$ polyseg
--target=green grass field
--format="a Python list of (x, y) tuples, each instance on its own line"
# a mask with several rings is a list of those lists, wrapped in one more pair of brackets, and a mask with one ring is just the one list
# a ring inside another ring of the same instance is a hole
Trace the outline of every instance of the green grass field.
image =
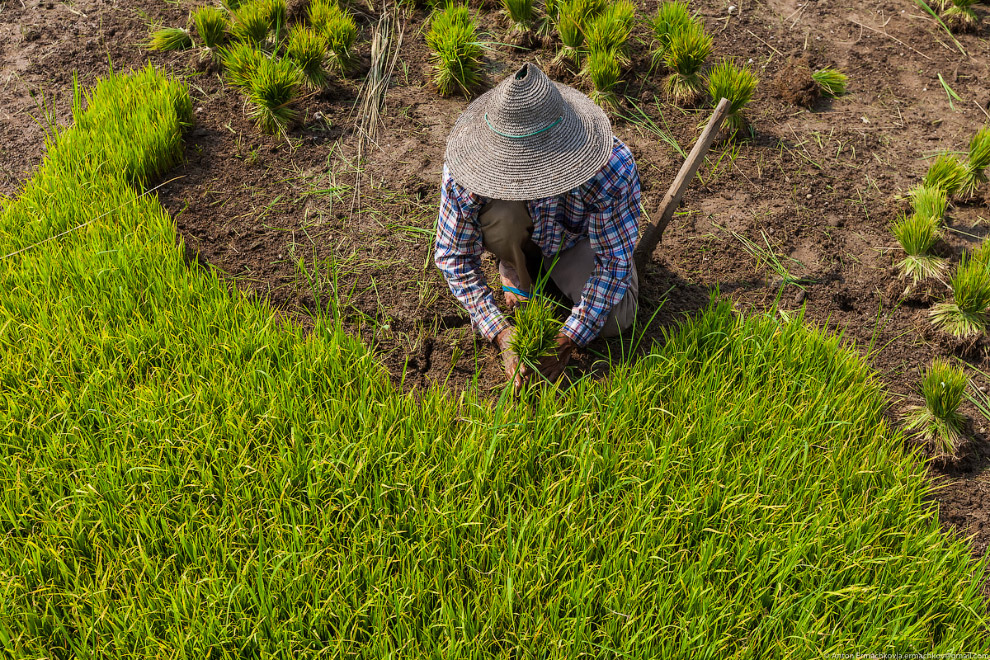
[(281, 321), (270, 307), (243, 299), (211, 271), (184, 262), (171, 219), (145, 188), (181, 157), (181, 126), (191, 117), (184, 87), (148, 70), (108, 78), (77, 104), (74, 127), (51, 139), (47, 159), (16, 200), (5, 200), (0, 225), (0, 643), (8, 656), (32, 658), (531, 658), (801, 658), (860, 652), (989, 652), (986, 605), (979, 589), (987, 566), (971, 561), (967, 544), (939, 532), (922, 469), (884, 419), (885, 395), (859, 357), (822, 331), (761, 316), (743, 319), (721, 304), (684, 323), (663, 347), (601, 383), (581, 382), (566, 392), (547, 390), (518, 405), (484, 402), (431, 390), (407, 396), (395, 388), (368, 349), (339, 329), (330, 310), (309, 333)]

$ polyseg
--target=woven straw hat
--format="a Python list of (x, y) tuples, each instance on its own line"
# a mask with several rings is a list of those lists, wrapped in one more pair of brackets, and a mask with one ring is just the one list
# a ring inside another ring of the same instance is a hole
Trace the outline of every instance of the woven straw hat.
[(525, 64), (519, 70), (470, 104), (457, 121), (448, 139), (446, 154), (446, 163), (455, 181), (471, 192), (489, 198), (511, 201), (523, 201), (555, 196), (568, 191), (587, 181), (607, 163), (612, 149), (612, 132), (607, 115), (584, 94), (568, 86), (553, 82), (534, 64)]

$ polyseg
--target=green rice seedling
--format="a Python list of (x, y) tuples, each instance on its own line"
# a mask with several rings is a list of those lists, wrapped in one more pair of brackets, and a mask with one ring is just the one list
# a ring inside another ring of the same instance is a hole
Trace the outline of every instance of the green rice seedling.
[(591, 100), (606, 109), (614, 109), (618, 106), (619, 98), (614, 89), (620, 82), (621, 69), (618, 56), (611, 50), (601, 50), (593, 49), (588, 54), (585, 61), (584, 72), (589, 76), (594, 88), (590, 95)]
[(837, 97), (845, 94), (848, 78), (846, 75), (834, 68), (825, 68), (812, 73), (812, 78), (817, 84), (824, 94), (831, 97)]
[(746, 126), (746, 120), (743, 114), (743, 110), (750, 101), (757, 87), (758, 79), (748, 67), (739, 67), (729, 60), (723, 60), (714, 66), (709, 73), (707, 80), (708, 93), (714, 104), (718, 103), (721, 98), (726, 98), (730, 101), (729, 112), (725, 120), (725, 126), (729, 133), (733, 135)]
[(947, 8), (945, 9), (942, 17), (946, 24), (953, 29), (962, 32), (974, 31), (979, 26), (979, 17), (973, 8), (978, 0), (951, 0), (951, 3), (946, 3)]
[(152, 33), (146, 47), (151, 50), (164, 51), (170, 51), (187, 49), (193, 47), (193, 42), (189, 31), (181, 28), (163, 28)]
[(480, 82), (480, 65), (482, 50), (477, 38), (475, 23), (466, 5), (448, 4), (442, 11), (435, 13), (432, 19), (426, 41), (431, 50), (431, 61), (434, 71), (433, 79), (441, 95), (448, 95), (457, 90), (468, 96)]
[(903, 215), (892, 225), (892, 232), (907, 255), (898, 265), (901, 278), (910, 278), (913, 284), (938, 274), (945, 266), (945, 261), (930, 252), (941, 235), (940, 225), (937, 219), (915, 213), (909, 216)]
[(326, 40), (313, 28), (297, 25), (290, 30), (289, 36), (286, 48), (286, 56), (296, 63), (300, 70), (307, 86), (312, 89), (319, 89), (327, 83), (327, 72), (324, 65), (326, 54)]
[(278, 41), (287, 21), (287, 9), (285, 0), (253, 0), (239, 6), (236, 10), (231, 12), (229, 32), (234, 39), (254, 44), (263, 44), (267, 42), (271, 34), (275, 34), (274, 41)]
[(623, 66), (629, 62), (627, 44), (635, 18), (635, 5), (629, 0), (617, 0), (606, 7), (603, 11), (588, 22), (586, 38), (587, 50), (590, 52), (611, 53)]
[(584, 24), (588, 17), (588, 0), (560, 0), (557, 11), (557, 20), (556, 27), (562, 46), (558, 52), (555, 61), (569, 60), (575, 64), (579, 64), (581, 52), (584, 46), (585, 40)]
[(913, 188), (909, 191), (913, 209), (916, 215), (932, 219), (939, 223), (942, 219), (946, 211), (948, 203), (948, 197), (945, 190), (939, 187), (921, 185)]
[(559, 4), (560, 0), (545, 0), (543, 7), (542, 14), (537, 29), (537, 33), (542, 36), (550, 36), (553, 32), (554, 28), (558, 21), (559, 17)]
[(931, 163), (922, 183), (922, 187), (939, 189), (945, 192), (947, 197), (952, 195), (961, 190), (966, 183), (968, 178), (967, 167), (956, 157), (947, 153), (942, 153)]
[(248, 95), (250, 106), (249, 115), (254, 118), (260, 130), (271, 133), (285, 133), (290, 122), (296, 118), (296, 112), (292, 105), (296, 99), (302, 80), (302, 74), (291, 60), (283, 59), (263, 58), (252, 74)]
[(522, 364), (537, 369), (541, 360), (556, 353), (556, 337), (562, 325), (556, 314), (554, 302), (545, 296), (537, 294), (515, 312), (515, 328), (509, 343), (510, 349), (515, 352)]
[(987, 182), (987, 176), (985, 171), (990, 165), (990, 126), (984, 126), (972, 138), (969, 146), (968, 157), (966, 164), (967, 178), (963, 188), (964, 193), (971, 195), (977, 190), (979, 186)]
[(924, 374), (920, 390), (926, 404), (914, 407), (907, 413), (905, 430), (913, 432), (914, 436), (932, 445), (941, 453), (954, 456), (964, 432), (965, 418), (958, 410), (964, 396), (969, 380), (964, 371), (944, 358), (936, 358)]
[(665, 59), (668, 52), (672, 35), (681, 31), (694, 22), (688, 8), (688, 2), (677, 0), (666, 0), (660, 4), (657, 15), (651, 21), (654, 41), (652, 48), (652, 55), (654, 66), (665, 63)]
[(990, 269), (983, 259), (970, 257), (964, 254), (951, 281), (952, 299), (939, 303), (932, 308), (930, 315), (934, 325), (957, 337), (972, 337), (986, 330), (988, 322), (988, 307), (990, 307)]
[(704, 90), (704, 83), (700, 74), (705, 62), (712, 52), (712, 38), (705, 31), (700, 23), (693, 22), (672, 34), (665, 58), (666, 63), (671, 72), (665, 82), (665, 91), (675, 102), (691, 102)]
[(196, 10), (192, 15), (192, 21), (196, 28), (200, 40), (205, 48), (213, 50), (220, 46), (225, 39), (228, 25), (227, 14), (222, 10), (213, 6), (205, 6)]
[(510, 21), (513, 31), (518, 32), (525, 32), (531, 29), (535, 18), (534, 5), (534, 0), (502, 0), (503, 11)]
[(244, 42), (235, 42), (219, 50), (220, 58), (225, 70), (226, 78), (229, 83), (244, 88), (249, 88), (255, 72), (261, 63), (267, 59), (267, 55), (250, 43)]
[(330, 66), (344, 75), (353, 70), (356, 60), (354, 48), (359, 33), (357, 25), (352, 15), (340, 7), (336, 0), (316, 0), (309, 6), (309, 15), (311, 24), (323, 37), (327, 44)]

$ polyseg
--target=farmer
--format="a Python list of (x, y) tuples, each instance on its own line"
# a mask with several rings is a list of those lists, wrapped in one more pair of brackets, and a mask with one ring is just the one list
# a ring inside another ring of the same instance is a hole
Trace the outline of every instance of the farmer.
[(495, 254), (506, 304), (510, 310), (527, 301), (534, 292), (534, 282), (542, 269), (573, 305), (556, 338), (556, 354), (538, 365), (543, 376), (554, 381), (561, 375), (575, 347), (583, 347), (597, 336), (614, 336), (631, 325), (637, 308), (638, 278), (633, 261), (640, 211), (640, 181), (633, 157), (626, 145), (613, 136), (607, 115), (585, 95), (568, 86), (553, 82), (534, 64), (527, 64), (469, 105), (457, 121), (448, 139), (441, 185), (441, 202), (434, 258), (454, 294), (469, 312), (474, 328), (500, 348), (505, 370), (517, 391), (533, 374), (508, 347), (514, 328), (497, 306), (480, 268), (483, 248)]

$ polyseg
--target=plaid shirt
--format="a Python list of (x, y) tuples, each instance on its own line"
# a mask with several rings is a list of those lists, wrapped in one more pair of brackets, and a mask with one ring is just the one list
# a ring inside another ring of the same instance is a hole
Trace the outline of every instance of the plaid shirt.
[[(633, 157), (627, 146), (615, 137), (611, 158), (600, 171), (587, 182), (564, 194), (526, 202), (534, 225), (532, 239), (546, 257), (551, 257), (573, 246), (581, 239), (588, 238), (595, 255), (595, 267), (583, 290), (581, 298), (560, 331), (582, 347), (599, 334), (614, 306), (623, 298), (631, 281), (633, 251), (638, 237), (638, 221), (640, 213), (640, 181)], [(478, 219), (479, 210), (490, 199), (469, 192), (455, 182), (445, 165), (441, 185), (441, 201), (435, 248), (435, 263), (443, 272), (452, 292), (468, 311), (474, 326), (487, 339), (491, 340), (510, 325), (500, 310), (480, 268), (480, 257), (483, 251), (482, 235)]]

